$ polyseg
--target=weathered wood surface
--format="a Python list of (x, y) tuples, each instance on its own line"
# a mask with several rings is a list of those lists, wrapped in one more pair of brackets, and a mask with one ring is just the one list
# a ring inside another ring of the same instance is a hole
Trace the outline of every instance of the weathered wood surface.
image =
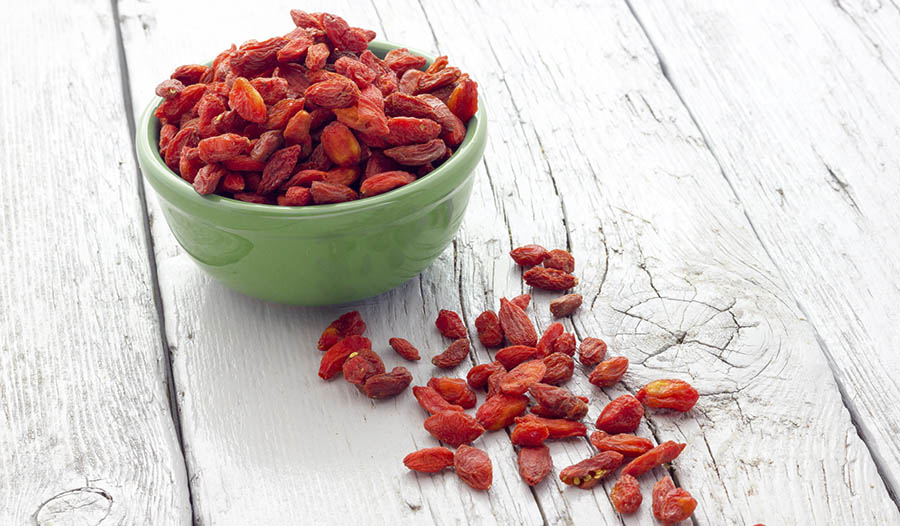
[(168, 402), (166, 360), (160, 341), (132, 143), (127, 123), (116, 43), (115, 21), (109, 2), (91, 1), (68, 3), (40, 1), (5, 5), (0, 38), (0, 151), (0, 171), (4, 189), (0, 196), (0, 232), (5, 243), (0, 254), (0, 349), (0, 525), (79, 526), (134, 524), (185, 526), (190, 520), (187, 479)]
[(900, 491), (900, 403), (900, 353), (900, 207), (900, 150), (897, 139), (900, 132), (900, 76), (900, 8), (893, 2), (819, 0), (806, 2), (746, 1), (700, 7), (690, 2), (632, 1), (666, 64), (668, 74), (702, 129), (722, 170), (735, 191), (792, 296), (815, 327), (855, 421), (895, 495)]
[[(490, 106), (491, 137), (468, 217), (454, 246), (417, 281), (359, 306), (381, 351), (390, 335), (406, 335), (430, 356), (446, 345), (431, 327), (438, 308), (459, 309), (470, 323), (483, 308), (495, 308), (500, 296), (522, 292), (520, 274), (504, 255), (512, 246), (533, 241), (573, 249), (587, 305), (572, 320), (579, 336), (602, 335), (634, 364), (622, 388), (601, 392), (580, 380), (572, 388), (593, 398), (591, 419), (608, 399), (658, 376), (689, 378), (704, 393), (695, 411), (685, 416), (652, 414), (640, 434), (690, 443), (675, 465), (678, 480), (699, 498), (694, 524), (896, 523), (900, 518), (842, 403), (829, 364), (778, 265), (766, 251), (686, 108), (663, 76), (651, 46), (626, 4), (617, 1), (549, 7), (541, 3), (311, 2), (302, 7), (354, 14), (349, 21), (379, 30), (388, 40), (446, 54), (477, 78)], [(151, 204), (154, 240), (197, 522), (203, 524), (287, 523), (341, 517), (342, 522), (565, 524), (570, 523), (651, 524), (648, 506), (635, 516), (618, 519), (601, 489), (581, 493), (549, 479), (532, 492), (517, 479), (513, 450), (502, 432), (480, 439), (495, 463), (495, 485), (489, 494), (472, 493), (450, 473), (421, 477), (406, 473), (398, 461), (410, 450), (435, 443), (421, 427), (423, 415), (410, 396), (373, 404), (343, 382), (323, 383), (314, 374), (320, 354), (311, 347), (322, 327), (343, 309), (303, 309), (264, 304), (231, 293), (208, 279), (180, 252)], [(266, 37), (289, 29), (287, 2), (237, 13), (224, 2), (128, 2), (119, 2), (133, 97), (142, 105), (157, 81), (179, 63), (208, 59), (232, 40)], [(590, 454), (584, 440), (553, 445), (557, 470)], [(534, 312), (541, 327), (547, 326), (549, 294), (536, 294)], [(435, 373), (426, 361), (410, 367), (419, 384)], [(490, 356), (479, 347), (473, 360), (486, 361)], [(386, 350), (388, 364), (401, 363)]]

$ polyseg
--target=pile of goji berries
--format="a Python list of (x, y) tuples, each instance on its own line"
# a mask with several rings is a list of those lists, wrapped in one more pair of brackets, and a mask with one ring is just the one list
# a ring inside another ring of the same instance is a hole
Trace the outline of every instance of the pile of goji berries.
[(466, 125), (477, 110), (477, 84), (441, 55), (425, 70), (426, 59), (403, 49), (392, 50), (381, 60), (367, 49), (376, 32), (350, 26), (336, 14), (290, 11), (296, 28), (283, 36), (232, 46), (218, 55), (211, 65), (182, 65), (155, 90), (164, 100), (154, 112), (162, 124), (158, 149), (166, 164), (202, 194), (215, 193), (242, 201), (289, 206), (336, 203), (377, 195), (401, 187), (423, 176), (448, 159), (466, 136)]
[[(587, 427), (580, 421), (588, 414), (588, 399), (559, 386), (571, 379), (575, 371), (576, 337), (555, 321), (539, 336), (526, 311), (532, 297), (528, 293), (511, 299), (501, 298), (499, 311), (483, 311), (474, 322), (478, 338), (485, 348), (499, 348), (492, 362), (471, 367), (464, 378), (440, 376), (430, 378), (425, 386), (414, 386), (411, 391), (421, 407), (429, 414), (423, 427), (435, 438), (449, 447), (431, 447), (412, 452), (402, 460), (409, 469), (430, 474), (451, 467), (465, 483), (478, 490), (489, 490), (492, 480), (492, 463), (487, 453), (470, 445), (485, 432), (509, 428), (510, 441), (518, 450), (519, 475), (531, 487), (545, 479), (554, 467), (547, 441), (587, 436)], [(624, 395), (612, 400), (602, 410), (588, 439), (599, 453), (559, 471), (559, 479), (566, 484), (589, 490), (622, 467), (620, 475), (609, 493), (614, 508), (621, 514), (634, 513), (643, 501), (637, 477), (674, 460), (687, 444), (668, 441), (655, 445), (650, 439), (634, 435), (647, 408), (687, 412), (696, 404), (700, 394), (690, 385), (682, 380), (662, 379), (648, 383), (633, 396)], [(327, 380), (342, 370), (346, 379), (374, 399), (400, 394), (413, 380), (409, 372), (400, 366), (387, 374), (379, 356), (371, 350), (371, 342), (361, 336), (366, 327), (356, 311), (343, 315), (324, 331), (318, 348), (326, 351), (318, 374)], [(536, 244), (513, 249), (511, 256), (521, 267), (532, 267), (523, 274), (530, 286), (551, 290), (566, 290), (576, 285), (573, 256), (564, 250), (547, 250)], [(588, 381), (599, 387), (613, 386), (623, 377), (630, 363), (622, 356), (607, 358), (607, 345), (601, 338), (584, 338), (578, 347), (578, 360), (589, 370)], [(685, 520), (692, 514), (698, 502), (684, 489), (676, 487), (668, 475), (653, 485), (651, 506), (655, 517), (667, 525)], [(441, 309), (434, 324), (442, 335), (453, 342), (431, 360), (440, 369), (454, 369), (467, 359), (470, 348), (467, 328), (458, 313)], [(581, 295), (570, 293), (551, 302), (550, 311), (556, 318), (571, 315), (581, 304)], [(404, 338), (390, 338), (389, 345), (406, 360), (420, 360), (419, 351)], [(472, 416), (465, 411), (477, 407), (477, 391), (487, 390), (486, 398)]]

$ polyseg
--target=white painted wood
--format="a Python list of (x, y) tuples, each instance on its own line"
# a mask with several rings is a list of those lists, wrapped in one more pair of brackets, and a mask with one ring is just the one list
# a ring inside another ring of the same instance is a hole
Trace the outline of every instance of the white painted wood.
[(0, 196), (0, 229), (4, 243), (0, 259), (0, 349), (0, 525), (74, 526), (125, 524), (187, 526), (191, 519), (185, 470), (167, 400), (166, 359), (161, 346), (130, 135), (125, 114), (112, 8), (108, 2), (92, 1), (66, 4), (40, 1), (4, 5), (4, 23), (0, 29), (0, 144), (0, 169), (4, 190)]
[(666, 63), (672, 80), (697, 119), (721, 165), (724, 174), (734, 188), (793, 297), (816, 327), (858, 425), (896, 496), (900, 488), (900, 386), (897, 380), (900, 369), (900, 306), (900, 188), (898, 184), (900, 116), (896, 93), (900, 92), (900, 11), (895, 3), (862, 1), (734, 2), (724, 5), (634, 0), (635, 7)]
[[(459, 308), (470, 323), (481, 310), (523, 290), (519, 273), (504, 254), (514, 245), (537, 241), (574, 250), (587, 304), (573, 319), (579, 336), (602, 336), (635, 364), (622, 387), (601, 392), (580, 379), (570, 387), (592, 398), (591, 420), (608, 399), (661, 375), (691, 379), (704, 395), (688, 416), (652, 414), (640, 434), (690, 442), (674, 473), (700, 500), (695, 524), (892, 524), (900, 519), (843, 406), (826, 359), (768, 255), (761, 246), (686, 110), (660, 73), (651, 47), (625, 5), (614, 1), (565, 7), (505, 2), (392, 2), (364, 3), (311, 2), (305, 8), (357, 13), (349, 22), (378, 29), (391, 40), (448, 55), (478, 80), (490, 106), (491, 138), (466, 221), (454, 246), (416, 281), (358, 306), (389, 366), (403, 363), (385, 347), (389, 336), (407, 335), (428, 357), (445, 346), (431, 324), (438, 308)], [(531, 491), (516, 477), (514, 452), (501, 432), (478, 440), (494, 461), (495, 487), (487, 494), (471, 492), (450, 473), (422, 477), (406, 473), (399, 460), (412, 449), (436, 444), (421, 427), (423, 416), (409, 393), (389, 402), (371, 403), (342, 381), (323, 383), (314, 374), (321, 354), (312, 347), (321, 329), (343, 309), (304, 309), (265, 304), (231, 293), (204, 276), (176, 247), (162, 221), (153, 222), (168, 338), (172, 348), (196, 517), (204, 524), (229, 525), (340, 521), (346, 523), (650, 524), (648, 476), (643, 484), (647, 501), (638, 515), (619, 519), (600, 488), (590, 493), (563, 487), (555, 479), (558, 469), (591, 453), (585, 440), (554, 444), (555, 477)], [(269, 4), (236, 17), (225, 2), (213, 3), (221, 14), (202, 26), (194, 22), (212, 2), (128, 2), (119, 3), (134, 98), (142, 105), (157, 81), (182, 62), (206, 59), (228, 44), (219, 35), (259, 39), (289, 28), (286, 3)], [(553, 294), (537, 293), (534, 310), (542, 328), (550, 322), (546, 308)], [(434, 372), (426, 360), (410, 368), (419, 384)], [(487, 361), (490, 355), (478, 347), (473, 359)], [(578, 71), (587, 48), (589, 69)]]

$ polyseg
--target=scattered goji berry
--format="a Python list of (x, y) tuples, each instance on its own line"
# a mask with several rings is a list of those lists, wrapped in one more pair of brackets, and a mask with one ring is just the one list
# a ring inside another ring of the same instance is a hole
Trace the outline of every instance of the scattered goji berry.
[(371, 343), (369, 339), (355, 334), (344, 337), (333, 345), (323, 354), (319, 370), (319, 376), (325, 380), (331, 379), (341, 371), (344, 363), (351, 354), (362, 349), (371, 349)]
[(394, 337), (389, 340), (389, 344), (395, 352), (404, 358), (411, 361), (416, 361), (420, 359), (419, 351), (406, 339)]
[(544, 247), (536, 244), (530, 244), (518, 247), (510, 251), (511, 258), (519, 265), (525, 267), (530, 267), (538, 265), (542, 263), (548, 252)]
[(433, 415), (425, 420), (424, 427), (430, 434), (439, 440), (455, 447), (472, 442), (484, 433), (485, 429), (475, 419), (461, 411), (449, 410), (444, 410)]
[(477, 365), (468, 371), (467, 382), (474, 389), (482, 389), (487, 386), (488, 378), (495, 373), (506, 373), (507, 371), (505, 367), (498, 360), (490, 363)]
[(588, 408), (585, 402), (567, 390), (563, 388), (546, 384), (539, 383), (532, 385), (529, 389), (530, 393), (545, 411), (544, 416), (549, 416), (557, 418), (564, 418), (570, 420), (579, 420), (587, 414)]
[(542, 445), (537, 447), (520, 447), (517, 458), (519, 473), (524, 482), (530, 486), (534, 486), (539, 483), (551, 473), (553, 464), (548, 446)]
[(674, 524), (687, 519), (692, 515), (697, 506), (697, 502), (688, 491), (682, 488), (676, 488), (665, 495), (663, 499), (663, 503), (661, 512), (658, 518), (668, 524)]
[(536, 347), (539, 357), (545, 357), (553, 352), (553, 343), (565, 330), (563, 324), (556, 322), (549, 325), (539, 340)]
[(492, 481), (492, 464), (488, 454), (479, 449), (466, 445), (462, 445), (456, 451), (453, 464), (456, 474), (467, 484), (474, 489), (479, 490), (487, 490), (491, 487)]
[(487, 400), (479, 407), (476, 413), (476, 418), (481, 425), (488, 431), (495, 431), (503, 428), (513, 423), (516, 417), (524, 413), (527, 408), (529, 400), (525, 395), (510, 395), (499, 393), (493, 396), (489, 396)]
[(569, 252), (561, 249), (552, 249), (544, 256), (543, 263), (544, 267), (557, 269), (563, 272), (572, 273), (574, 270), (575, 263), (574, 258)]
[(628, 359), (620, 356), (611, 358), (600, 363), (591, 372), (588, 377), (589, 382), (598, 387), (608, 387), (613, 385), (620, 381), (628, 369), (629, 363)]
[(601, 339), (592, 337), (588, 337), (583, 339), (579, 347), (579, 359), (582, 364), (588, 367), (593, 367), (602, 362), (605, 357), (607, 350), (607, 344)]
[(533, 287), (551, 291), (561, 291), (570, 289), (578, 284), (578, 279), (570, 274), (556, 269), (543, 267), (532, 267), (523, 274), (523, 278), (527, 284)]
[(538, 354), (535, 347), (520, 345), (513, 345), (499, 350), (495, 355), (495, 360), (501, 363), (507, 370), (511, 369), (524, 362), (537, 358)]
[(420, 406), (432, 415), (448, 410), (462, 411), (464, 410), (461, 406), (447, 402), (440, 394), (431, 387), (423, 386), (413, 386), (412, 391)]
[(639, 456), (653, 448), (653, 443), (649, 439), (625, 433), (612, 435), (600, 430), (591, 433), (590, 441), (595, 448), (602, 451), (616, 451), (624, 456), (633, 457)]
[(403, 460), (404, 465), (411, 470), (426, 473), (433, 473), (438, 472), (453, 465), (454, 455), (453, 451), (444, 447), (433, 447), (422, 449), (406, 455)]
[(637, 392), (636, 397), (643, 405), (653, 408), (664, 408), (684, 412), (689, 411), (695, 404), (699, 397), (698, 391), (685, 381), (674, 379), (665, 379), (651, 382)]
[(516, 418), (514, 422), (519, 423), (528, 421), (541, 423), (547, 427), (549, 431), (548, 439), (560, 439), (574, 437), (582, 437), (586, 435), (587, 429), (583, 423), (571, 420), (559, 418), (545, 418), (531, 414), (527, 414)]
[(464, 379), (445, 377), (433, 377), (428, 381), (427, 386), (432, 388), (443, 398), (449, 403), (458, 405), (465, 409), (473, 408), (476, 403), (476, 395), (470, 388)]
[(655, 483), (652, 490), (652, 510), (655, 517), (661, 520), (666, 495), (670, 492), (675, 490), (676, 488), (671, 478), (667, 475)]
[(554, 339), (551, 350), (552, 353), (562, 353), (570, 356), (574, 356), (576, 347), (576, 343), (575, 336), (570, 333), (564, 333)]
[(481, 313), (475, 320), (475, 325), (479, 340), (485, 347), (490, 348), (498, 347), (502, 344), (504, 337), (500, 324), (499, 319), (493, 311), (488, 310)]
[(542, 359), (547, 369), (543, 377), (540, 382), (553, 385), (559, 385), (569, 380), (573, 376), (574, 370), (574, 361), (572, 357), (565, 353), (555, 352)]
[(570, 315), (581, 306), (583, 299), (581, 295), (576, 293), (568, 294), (551, 301), (549, 309), (552, 315), (557, 318), (566, 317)]
[(546, 372), (547, 368), (545, 364), (542, 360), (532, 360), (518, 365), (503, 376), (500, 383), (500, 389), (504, 394), (519, 395), (524, 394), (533, 385), (539, 382), (543, 377)]
[(633, 477), (627, 474), (621, 476), (616, 482), (610, 492), (610, 499), (615, 510), (621, 514), (628, 514), (636, 512), (639, 508), (642, 501), (642, 496), (638, 481)]
[(470, 345), (469, 339), (464, 338), (460, 338), (451, 343), (445, 351), (437, 355), (432, 358), (432, 364), (440, 368), (449, 369), (458, 366), (468, 356)]
[(623, 395), (614, 399), (603, 408), (596, 422), (596, 428), (611, 434), (624, 433), (630, 433), (637, 429), (644, 414), (644, 408), (638, 400), (630, 395)]
[(320, 350), (327, 351), (340, 340), (348, 336), (355, 335), (360, 335), (364, 333), (366, 329), (366, 325), (358, 311), (352, 311), (342, 315), (331, 323), (323, 332), (319, 339), (317, 347)]
[(439, 331), (443, 336), (454, 340), (467, 337), (467, 331), (463, 322), (459, 315), (452, 311), (443, 309), (440, 310), (436, 319), (435, 324)]
[(498, 315), (501, 327), (508, 342), (513, 345), (522, 345), (531, 347), (535, 347), (538, 341), (537, 334), (533, 324), (523, 309), (511, 303), (505, 298), (501, 298), (501, 305)]
[(686, 446), (686, 444), (669, 441), (660, 444), (634, 459), (623, 468), (623, 474), (628, 474), (637, 477), (646, 472), (662, 464), (670, 462), (676, 458)]
[(510, 302), (520, 307), (523, 311), (527, 309), (530, 303), (531, 299), (531, 295), (526, 293), (526, 294), (519, 295), (511, 299)]
[(366, 381), (364, 391), (367, 397), (373, 399), (382, 399), (396, 396), (408, 387), (412, 380), (412, 374), (405, 368), (401, 366), (393, 368), (390, 372), (376, 374), (370, 377)]
[(534, 421), (524, 421), (515, 425), (510, 435), (511, 442), (515, 445), (530, 447), (536, 447), (542, 445), (549, 436), (549, 430), (547, 426), (542, 423)]
[(605, 477), (619, 467), (623, 460), (622, 455), (614, 452), (601, 452), (601, 453), (564, 469), (560, 472), (559, 477), (562, 482), (568, 485), (573, 485), (582, 489), (589, 489), (595, 486)]
[(501, 372), (496, 372), (492, 374), (488, 377), (487, 384), (488, 389), (487, 390), (486, 399), (489, 399), (493, 397), (498, 394), (501, 394), (500, 387), (500, 382), (502, 378), (506, 371)]

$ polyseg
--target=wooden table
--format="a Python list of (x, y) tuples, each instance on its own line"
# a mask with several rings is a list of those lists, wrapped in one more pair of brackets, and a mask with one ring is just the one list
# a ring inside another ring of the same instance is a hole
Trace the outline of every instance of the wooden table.
[[(289, 7), (333, 11), (389, 40), (448, 55), (477, 80), (490, 109), (490, 138), (466, 220), (454, 244), (419, 279), (358, 305), (380, 350), (391, 335), (407, 335), (430, 356), (445, 345), (432, 324), (438, 308), (459, 310), (470, 324), (479, 312), (524, 291), (520, 271), (505, 256), (511, 247), (535, 241), (574, 252), (586, 305), (565, 324), (579, 336), (602, 336), (633, 364), (622, 385), (600, 391), (578, 374), (569, 387), (591, 398), (590, 422), (608, 400), (661, 376), (689, 379), (703, 394), (695, 409), (683, 416), (650, 413), (638, 434), (690, 444), (673, 466), (678, 481), (699, 499), (693, 525), (900, 525), (900, 328), (900, 6), (892, 0), (735, 0), (723, 3), (677, 0), (520, 1), (316, 0), (307, 3), (149, 0), (8, 3), (0, 36), (0, 174), (2, 350), (0, 359), (0, 524), (12, 526), (394, 524), (653, 524), (648, 491), (663, 469), (641, 480), (646, 502), (638, 514), (619, 518), (607, 499), (612, 480), (590, 492), (564, 487), (554, 476), (531, 490), (519, 480), (507, 434), (490, 433), (478, 441), (494, 462), (494, 486), (487, 494), (471, 491), (451, 473), (416, 477), (399, 460), (413, 449), (437, 444), (422, 428), (423, 415), (409, 394), (374, 404), (344, 382), (323, 383), (314, 375), (320, 355), (312, 345), (322, 328), (346, 307), (311, 309), (265, 304), (226, 290), (203, 274), (174, 241), (137, 169), (133, 149), (134, 121), (159, 81), (179, 64), (205, 60), (232, 42), (284, 33), (290, 28)], [(591, 454), (585, 439), (552, 443), (556, 471)], [(548, 325), (551, 294), (536, 292), (533, 312), (540, 329)], [(435, 372), (425, 360), (410, 367), (419, 384)], [(475, 361), (490, 357), (476, 344)]]

